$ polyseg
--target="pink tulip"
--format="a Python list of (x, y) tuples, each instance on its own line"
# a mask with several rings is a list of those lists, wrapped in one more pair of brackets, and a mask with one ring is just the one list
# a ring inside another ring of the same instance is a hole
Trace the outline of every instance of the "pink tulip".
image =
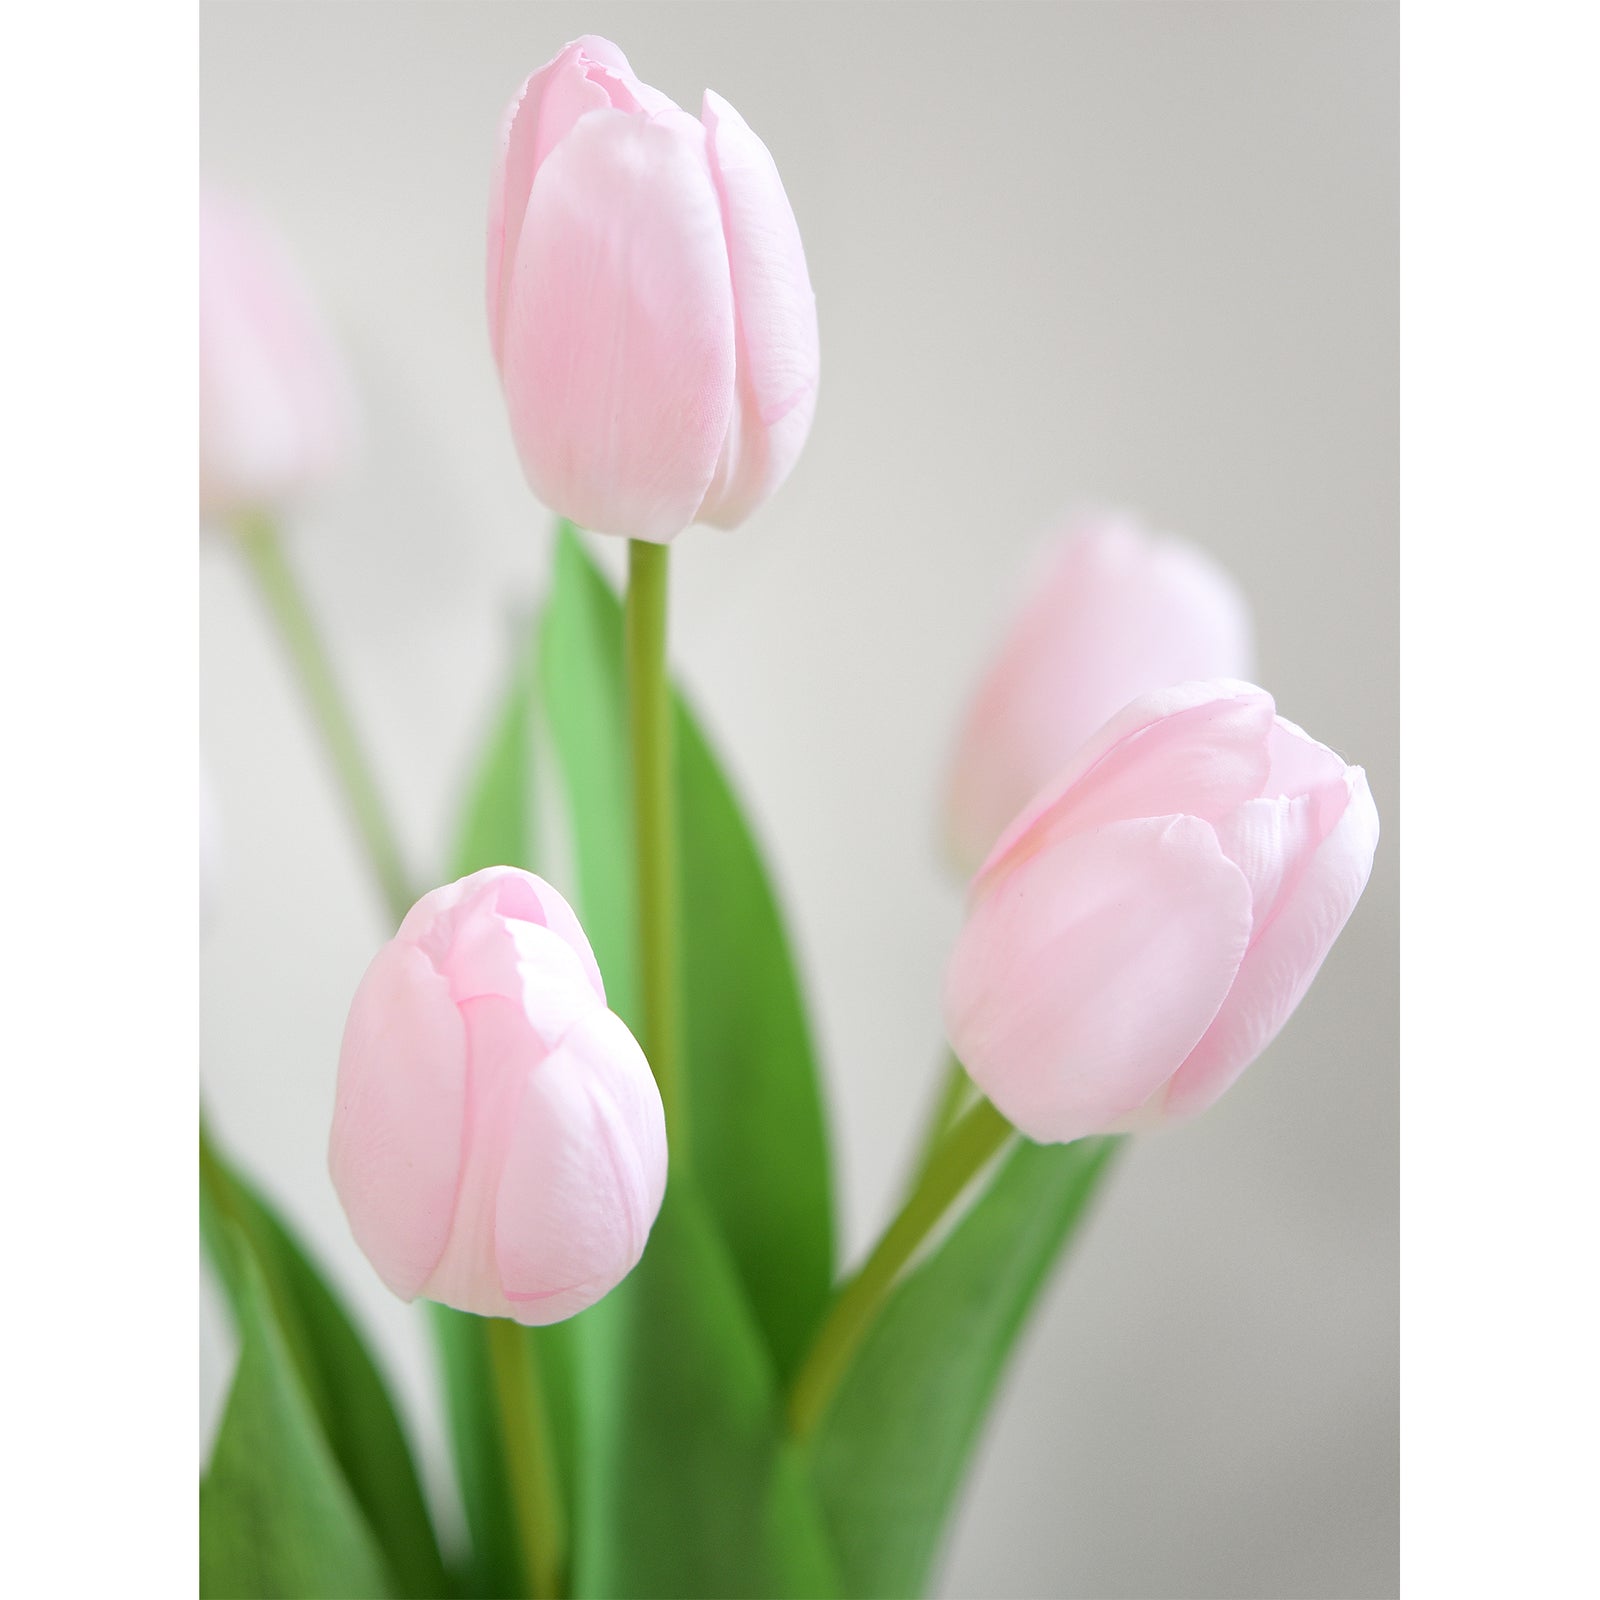
[(1197, 547), (1173, 538), (1153, 538), (1127, 517), (1103, 515), (1078, 521), (1051, 547), (1034, 586), (971, 702), (957, 742), (947, 788), (945, 835), (949, 857), (963, 872), (970, 873), (1017, 812), (1109, 717), (1138, 695), (1194, 679), (1251, 677), (1255, 668), (1248, 605), (1231, 577)]
[(944, 1010), (949, 1041), (975, 1081), (1016, 1126), (1035, 1141), (1054, 1142), (1191, 1116), (1212, 1104), (1278, 1033), (1306, 990), (1365, 887), (1378, 837), (1378, 820), (1364, 774), (1278, 715), (1267, 693), (1240, 682), (1193, 683), (1143, 696), (1108, 722), (1009, 827), (975, 878), (969, 914), (945, 973)]
[(735, 526), (780, 485), (798, 458), (814, 415), (819, 359), (815, 304), (797, 226), (772, 157), (734, 109), (708, 90), (698, 122), (634, 75), (619, 48), (590, 35), (571, 43), (524, 82), (504, 119), (490, 202), (487, 277), (490, 334), (517, 446), (530, 486), (550, 508), (596, 531), (665, 543), (693, 521)]
[(341, 1051), (330, 1155), (330, 1172), (357, 1241), (388, 1287), (407, 1301), (420, 1295), (474, 1313), (541, 1325), (569, 1317), (603, 1297), (637, 1264), (664, 1195), (667, 1159), (662, 1104), (646, 1060), (626, 1026), (606, 1006), (602, 981), (587, 939), (567, 902), (542, 879), (510, 867), (495, 866), (424, 895), (371, 963), (352, 1002)]
[(199, 220), (199, 495), (202, 517), (219, 518), (274, 508), (330, 472), (346, 456), (351, 442), (353, 406), (346, 372), (310, 294), (281, 240), (259, 216), (231, 198), (202, 190)]

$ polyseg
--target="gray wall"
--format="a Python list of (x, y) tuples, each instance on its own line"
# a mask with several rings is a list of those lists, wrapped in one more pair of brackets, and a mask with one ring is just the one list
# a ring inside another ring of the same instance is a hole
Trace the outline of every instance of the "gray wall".
[[(435, 877), (462, 775), (506, 655), (508, 613), (538, 598), (549, 546), (547, 518), (524, 490), (502, 415), (483, 325), (481, 240), (491, 141), (502, 106), (523, 74), (583, 30), (615, 37), (642, 76), (691, 106), (708, 83), (731, 98), (772, 147), (798, 214), (821, 307), (824, 379), (813, 438), (790, 484), (741, 532), (690, 531), (674, 548), (674, 651), (759, 820), (790, 910), (824, 1048), (849, 1247), (859, 1251), (885, 1212), (936, 1074), (938, 975), (961, 908), (932, 851), (938, 782), (957, 711), (1002, 619), (1018, 561), (1047, 520), (1080, 498), (1121, 501), (1205, 543), (1237, 572), (1258, 610), (1262, 677), (1286, 713), (1368, 769), (1386, 829), (1368, 896), (1287, 1032), (1214, 1113), (1138, 1144), (1028, 1334), (982, 1448), (942, 1579), (947, 1595), (1354, 1596), (1394, 1594), (1397, 1568), (1397, 16), (1384, 4), (991, 5), (207, 5), (201, 17), (201, 152), (207, 174), (255, 196), (285, 227), (349, 343), (368, 413), (362, 462), (296, 522), (293, 550), (320, 605), (416, 862)], [(383, 1343), (443, 1487), (442, 1438), (421, 1318), (388, 1298), (349, 1241), (322, 1158), (338, 1036), (353, 985), (385, 929), (257, 608), (225, 546), (201, 550), (202, 734), (222, 816), (225, 879), (202, 953), (202, 1081), (221, 1133), (310, 1235)], [(201, 1425), (212, 1427), (230, 1356), (225, 1319), (204, 1305)]]

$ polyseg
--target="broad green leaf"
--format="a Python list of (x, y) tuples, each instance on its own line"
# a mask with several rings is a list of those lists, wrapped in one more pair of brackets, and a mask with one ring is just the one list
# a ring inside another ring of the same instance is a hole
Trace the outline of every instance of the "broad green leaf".
[(491, 865), (518, 865), (532, 871), (535, 830), (533, 764), (533, 723), (537, 700), (538, 630), (525, 624), (500, 709), (479, 757), (467, 795), (455, 854), (454, 875), (458, 877)]
[(203, 1597), (325, 1597), (342, 1600), (393, 1594), (384, 1557), (328, 1444), (300, 1370), (279, 1327), (272, 1296), (245, 1229), (230, 1219), (214, 1219), (213, 1239), (232, 1260), (227, 1275), (242, 1337), (240, 1358), (208, 1470), (200, 1487), (200, 1592)]
[(344, 1309), (277, 1214), (201, 1135), (201, 1219), (210, 1250), (245, 1338), (248, 1318), (263, 1316), (251, 1303), (252, 1285), (258, 1281), (264, 1292), (273, 1337), (291, 1359), (298, 1386), (333, 1462), (387, 1560), (392, 1593), (420, 1597), (441, 1595), (447, 1582), (434, 1531), (409, 1447), (385, 1382)]
[(968, 1460), (1007, 1357), (1052, 1265), (1077, 1227), (1119, 1141), (1107, 1137), (1053, 1147), (1021, 1142), (1003, 1164), (988, 1189), (936, 1249), (897, 1286), (864, 1342), (808, 1448), (846, 1594), (865, 1600), (922, 1594)]
[[(467, 1591), (484, 1600), (528, 1593), (527, 1579), (509, 1486), (511, 1480), (484, 1319), (434, 1303), (429, 1310), (443, 1374), (458, 1487), (466, 1514), (472, 1547)], [(496, 864), (537, 870), (537, 839), (533, 760), (533, 723), (537, 708), (538, 633), (531, 625), (514, 658), (510, 680), (466, 798), (452, 862), (452, 876), (459, 877)], [(519, 1330), (535, 1364), (550, 1413), (564, 1502), (571, 1517), (574, 1511), (573, 1472), (575, 1414), (571, 1399), (570, 1350), (581, 1322)]]
[[(781, 1378), (792, 1372), (827, 1301), (834, 1264), (828, 1150), (815, 1063), (802, 999), (780, 912), (755, 840), (703, 734), (680, 697), (675, 697), (679, 824), (684, 892), (685, 1057), (696, 1183), (715, 1217)], [(544, 698), (572, 812), (582, 913), (615, 1010), (638, 1028), (631, 809), (622, 654), (622, 606), (569, 525), (562, 525), (543, 633)]]
[(582, 1349), (582, 1389), (592, 1428), (593, 1452), (584, 1469), (585, 1516), (575, 1571), (575, 1592), (586, 1596), (823, 1597), (838, 1593), (832, 1559), (800, 1454), (785, 1432), (774, 1374), (732, 1264), (688, 1176), (674, 1175), (643, 1259), (623, 1285), (577, 1320), (590, 1324)]

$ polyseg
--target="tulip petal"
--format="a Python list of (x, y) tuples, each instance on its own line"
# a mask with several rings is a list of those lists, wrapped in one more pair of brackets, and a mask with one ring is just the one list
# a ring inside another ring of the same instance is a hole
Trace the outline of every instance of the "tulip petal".
[(1183, 685), (1142, 696), (1120, 711), (1078, 752), (1065, 772), (1031, 803), (1004, 834), (980, 870), (976, 891), (1028, 855), (1067, 833), (1082, 833), (1110, 822), (1183, 813), (1214, 822), (1262, 792), (1269, 768), (1268, 739), (1275, 713), (1271, 696), (1254, 686), (1225, 680)]
[(949, 962), (943, 991), (947, 1037), (969, 1073), (1004, 1114), (1032, 1139), (1062, 1143), (1103, 1129), (1139, 1106), (1175, 1071), (1209, 1027), (1236, 976), (1251, 933), (1251, 900), (1245, 876), (1222, 852), (1212, 826), (1196, 818), (1180, 816), (1129, 821), (1059, 838), (994, 883), (974, 904)]
[[(570, 904), (554, 887), (534, 874), (513, 866), (487, 867), (424, 895), (404, 917), (396, 937), (420, 947), (439, 968), (456, 974), (455, 999), (463, 1000), (479, 994), (496, 993), (515, 1000), (522, 994), (516, 975), (516, 950), (509, 947), (494, 957), (499, 977), (492, 979), (470, 974), (471, 964), (453, 960), (457, 941), (465, 937), (468, 924), (482, 918), (495, 925), (514, 920), (547, 929), (567, 947), (597, 999), (605, 1001), (604, 984), (592, 949)], [(489, 954), (482, 942), (494, 936), (493, 929), (479, 929), (469, 936), (486, 960)], [(557, 953), (558, 971), (568, 966)]]
[(1235, 984), (1207, 1033), (1172, 1079), (1164, 1098), (1164, 1115), (1174, 1118), (1188, 1117), (1211, 1106), (1276, 1036), (1304, 995), (1355, 906), (1368, 880), (1379, 833), (1378, 817), (1363, 770), (1350, 767), (1343, 778), (1347, 800), (1337, 821), (1284, 891), (1274, 916), (1256, 932)]
[(330, 1173), (357, 1242), (391, 1290), (409, 1301), (421, 1290), (437, 1265), (449, 1239), (462, 1156), (467, 1086), (467, 1042), (463, 1023), (450, 995), (448, 982), (415, 946), (392, 940), (381, 949), (369, 967), (352, 1002), (341, 1047), (329, 1160)]
[(547, 505), (593, 530), (666, 543), (692, 520), (715, 470), (732, 410), (735, 355), (731, 285), (718, 198), (707, 164), (704, 129), (681, 112), (666, 111), (648, 120), (611, 109), (584, 115), (545, 159), (532, 184), (505, 305), (501, 375), (522, 462), (532, 488)]
[(968, 708), (951, 762), (945, 829), (951, 860), (970, 873), (1022, 807), (1069, 763), (1079, 747), (1116, 713), (1141, 694), (1194, 680), (1249, 677), (1254, 669), (1250, 611), (1235, 581), (1199, 548), (1177, 538), (1151, 536), (1125, 514), (1101, 513), (1080, 521), (1055, 542), (1027, 587), (1028, 601), (1020, 610)]
[(499, 361), (502, 310), (514, 262), (514, 252), (506, 248), (507, 233), (515, 245), (533, 181), (544, 160), (581, 116), (592, 110), (613, 107), (626, 111), (676, 109), (667, 97), (637, 80), (621, 50), (603, 37), (588, 35), (575, 40), (526, 79), (506, 111), (500, 132), (490, 193), (487, 245), (487, 293), (492, 350)]
[(642, 1052), (624, 1024), (610, 1012), (597, 1011), (574, 1026), (564, 1043), (530, 1074), (513, 1118), (495, 1212), (495, 1253), (503, 1292), (519, 1322), (542, 1325), (574, 1314), (603, 1296), (637, 1264), (662, 1199), (666, 1174), (665, 1129), (659, 1093)]
[(819, 365), (819, 342), (816, 306), (798, 226), (775, 164), (767, 148), (729, 103), (707, 90), (702, 111), (712, 172), (721, 201), (735, 307), (737, 350), (737, 397), (721, 457), (697, 519), (723, 527), (735, 527), (788, 476), (804, 445), (815, 411)]

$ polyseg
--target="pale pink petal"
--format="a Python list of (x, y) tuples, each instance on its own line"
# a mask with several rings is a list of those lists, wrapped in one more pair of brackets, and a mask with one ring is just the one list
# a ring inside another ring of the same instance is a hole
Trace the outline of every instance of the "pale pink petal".
[(1141, 1105), (1173, 1073), (1206, 1031), (1233, 982), (1250, 935), (1250, 889), (1241, 871), (1223, 855), (1212, 826), (1191, 816), (1114, 823), (1084, 835), (1065, 835), (992, 883), (974, 902), (945, 974), (944, 1015), (949, 1042), (971, 1076), (1006, 1116), (1035, 1141), (1063, 1142), (1101, 1130)]
[(502, 1290), (518, 1320), (532, 1325), (558, 1321), (592, 1304), (622, 1280), (639, 1260), (665, 1190), (666, 1146), (661, 1102), (648, 1066), (627, 1028), (612, 1013), (597, 1011), (573, 1028), (563, 1045), (529, 1075), (513, 1118), (495, 1210), (495, 1251)]
[(518, 239), (533, 180), (544, 160), (582, 115), (600, 108), (650, 112), (674, 107), (670, 99), (636, 79), (620, 49), (602, 37), (590, 35), (575, 40), (525, 80), (502, 120), (490, 193), (487, 245), (487, 295), (492, 349), (500, 360), (502, 309), (513, 269), (514, 253), (505, 243)]
[(612, 109), (584, 115), (547, 157), (532, 184), (502, 323), (502, 377), (514, 435), (530, 484), (547, 506), (596, 531), (666, 542), (692, 520), (713, 474), (731, 416), (735, 359), (732, 296), (718, 200), (707, 163), (704, 130), (685, 114), (668, 111), (647, 120)]
[(735, 306), (737, 350), (737, 397), (721, 457), (697, 519), (723, 527), (737, 526), (786, 479), (805, 443), (815, 410), (819, 369), (817, 310), (798, 227), (773, 158), (731, 104), (707, 90), (702, 111), (712, 172), (721, 200)]
[(1223, 851), (1244, 873), (1252, 892), (1253, 930), (1259, 930), (1277, 911), (1285, 885), (1294, 883), (1322, 839), (1318, 802), (1314, 796), (1255, 798), (1213, 824)]
[(1346, 764), (1335, 752), (1306, 734), (1303, 729), (1281, 716), (1276, 717), (1268, 741), (1270, 767), (1264, 791), (1265, 795), (1306, 794), (1332, 786), (1339, 790), (1341, 811)]
[(341, 1046), (329, 1162), (332, 1179), (357, 1242), (391, 1290), (407, 1300), (419, 1293), (441, 1257), (451, 1230), (457, 1181), (462, 1162), (467, 1093), (467, 1047), (465, 1030), (444, 977), (411, 945), (390, 941), (373, 959), (353, 999)]
[(953, 753), (946, 807), (946, 839), (952, 861), (969, 873), (1028, 801), (1067, 766), (1079, 748), (1121, 708), (1143, 694), (1193, 680), (1246, 679), (1254, 672), (1250, 611), (1232, 577), (1196, 547), (1176, 539), (1151, 537), (1127, 516), (1104, 514), (1079, 522), (1050, 547), (1049, 562), (1028, 585), (1028, 597), (972, 700)]
[(449, 1241), (422, 1290), (425, 1297), (480, 1315), (510, 1316), (511, 1310), (503, 1295), (495, 1255), (495, 1207), (515, 1115), (527, 1077), (546, 1057), (547, 1049), (531, 1028), (518, 1002), (496, 995), (484, 995), (458, 1004), (468, 1043), (467, 1097), (463, 1160)]
[(1262, 792), (1268, 770), (1267, 740), (1274, 714), (1271, 695), (1246, 683), (1220, 682), (1182, 685), (1143, 696), (1119, 712), (1075, 756), (1064, 773), (1037, 796), (1001, 838), (979, 872), (975, 892), (1063, 834), (1086, 832), (1110, 822), (1183, 813), (1215, 821)]
[(1174, 1118), (1190, 1116), (1211, 1105), (1276, 1036), (1300, 1001), (1353, 910), (1368, 880), (1378, 837), (1378, 818), (1363, 771), (1350, 767), (1344, 780), (1348, 803), (1297, 878), (1286, 884), (1276, 913), (1256, 934), (1234, 985), (1210, 1029), (1172, 1079), (1165, 1096), (1165, 1113)]
[[(452, 951), (469, 922), (483, 916), (499, 921), (518, 921), (549, 929), (572, 952), (587, 983), (602, 1003), (606, 999), (603, 981), (591, 947), (569, 903), (552, 885), (536, 875), (511, 866), (492, 866), (425, 894), (405, 916), (396, 937), (421, 947), (441, 970), (450, 967)], [(515, 977), (515, 951), (509, 945), (495, 957), (502, 977), (492, 981), (466, 978), (456, 996), (457, 1000), (492, 991), (515, 999), (521, 990)], [(480, 928), (473, 938), (479, 944), (490, 935)]]

